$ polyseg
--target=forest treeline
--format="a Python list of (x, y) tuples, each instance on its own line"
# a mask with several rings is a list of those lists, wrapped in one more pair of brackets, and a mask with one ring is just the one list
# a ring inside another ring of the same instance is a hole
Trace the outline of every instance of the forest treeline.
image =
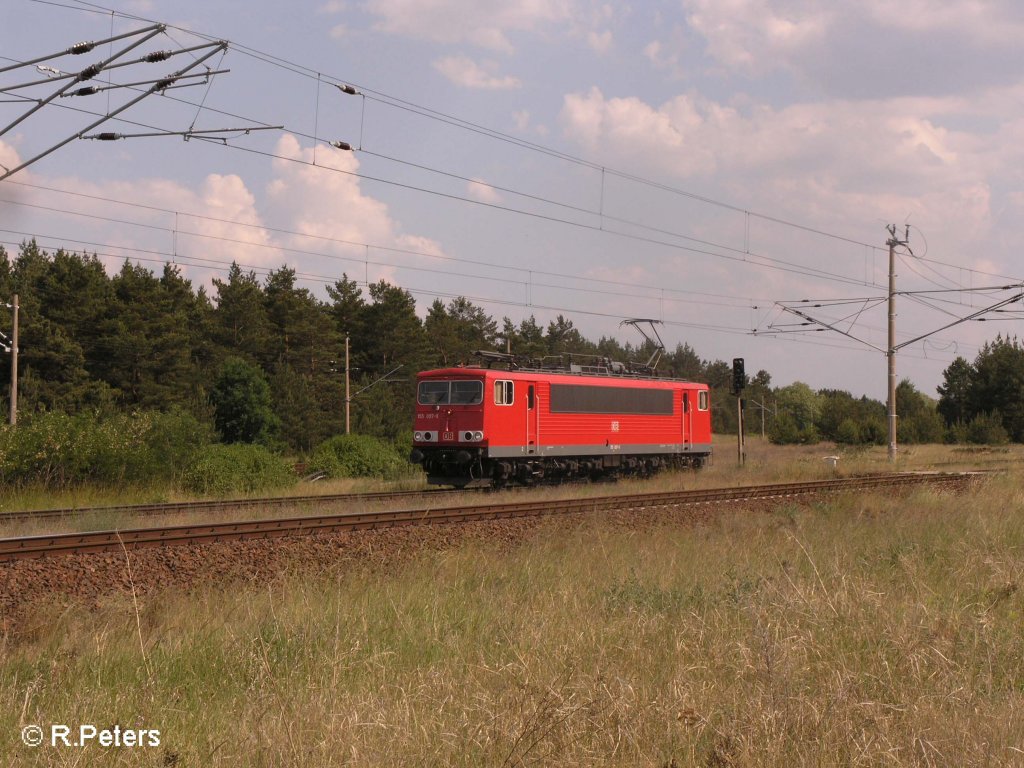
[[(177, 267), (168, 263), (158, 273), (127, 260), (116, 274), (109, 274), (96, 256), (60, 250), (49, 254), (32, 241), (22, 244), (15, 256), (0, 247), (0, 300), (20, 295), (19, 413), (22, 420), (40, 413), (112, 415), (139, 412), (186, 412), (228, 441), (258, 441), (289, 452), (305, 453), (344, 430), (344, 348), (349, 337), (353, 431), (403, 443), (408, 441), (417, 371), (470, 361), (474, 349), (500, 349), (536, 358), (567, 353), (591, 354), (621, 361), (646, 361), (653, 350), (648, 344), (633, 345), (611, 338), (587, 339), (561, 314), (544, 327), (531, 316), (517, 323), (505, 317), (499, 321), (465, 298), (433, 301), (421, 320), (412, 294), (383, 280), (363, 290), (345, 275), (327, 288), (325, 301), (298, 284), (295, 271), (284, 266), (261, 278), (233, 264), (225, 279), (214, 279), (211, 293), (184, 278)], [(919, 392), (907, 379), (900, 383), (897, 398), (900, 442), (973, 441), (977, 442), (1024, 441), (1024, 351), (1014, 338), (987, 343), (973, 364), (959, 357), (946, 371), (938, 400)], [(764, 431), (778, 442), (812, 442), (823, 438), (845, 443), (883, 443), (886, 433), (884, 404), (840, 390), (815, 391), (801, 382), (773, 389), (769, 372), (762, 369), (750, 377), (745, 391), (747, 432)], [(677, 377), (705, 381), (711, 385), (715, 432), (736, 432), (736, 408), (730, 395), (731, 365), (720, 359), (701, 359), (687, 343), (666, 351), (658, 369)], [(254, 428), (217, 412), (216, 405), (244, 391), (262, 411)], [(0, 379), (6, 411), (11, 356), (0, 354)], [(10, 332), (10, 315), (0, 320), (0, 331)]]

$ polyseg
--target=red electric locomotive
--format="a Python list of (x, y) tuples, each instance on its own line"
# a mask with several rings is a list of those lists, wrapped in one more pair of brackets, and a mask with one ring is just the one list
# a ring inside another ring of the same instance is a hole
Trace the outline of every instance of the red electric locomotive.
[(421, 372), (418, 379), (413, 448), (409, 461), (422, 464), (431, 484), (462, 486), (528, 484), (565, 478), (625, 474), (645, 475), (669, 466), (702, 466), (712, 455), (709, 391), (706, 384), (646, 375), (632, 375), (620, 364), (601, 361), (596, 365), (569, 365), (557, 368), (517, 368), (506, 355), (482, 353), (489, 363), (502, 362), (508, 369), (485, 367), (457, 367)]

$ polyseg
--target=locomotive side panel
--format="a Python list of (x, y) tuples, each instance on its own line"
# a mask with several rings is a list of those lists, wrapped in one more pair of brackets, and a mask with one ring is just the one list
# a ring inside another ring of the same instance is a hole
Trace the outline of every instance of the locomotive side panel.
[(681, 449), (683, 438), (676, 400), (671, 385), (664, 383), (633, 382), (597, 383), (558, 380), (549, 384), (547, 406), (543, 414), (546, 424), (543, 434), (544, 451), (554, 453), (588, 455), (652, 454), (673, 453)]

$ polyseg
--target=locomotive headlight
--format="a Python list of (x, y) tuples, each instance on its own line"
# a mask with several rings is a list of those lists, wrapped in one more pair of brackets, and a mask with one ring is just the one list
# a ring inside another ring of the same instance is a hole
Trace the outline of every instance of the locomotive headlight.
[(478, 442), (483, 440), (483, 432), (481, 431), (477, 431), (473, 433), (473, 440)]
[(423, 441), (423, 433), (420, 431), (416, 431), (414, 434), (414, 440), (417, 441)]

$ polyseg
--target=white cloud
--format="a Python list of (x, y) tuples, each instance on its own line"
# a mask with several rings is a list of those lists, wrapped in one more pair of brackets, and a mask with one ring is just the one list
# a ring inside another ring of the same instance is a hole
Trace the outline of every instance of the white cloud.
[(661, 59), (662, 45), (659, 41), (655, 40), (649, 43), (643, 50), (645, 57), (647, 57), (651, 63), (657, 66)]
[(522, 111), (517, 111), (512, 114), (513, 120), (518, 131), (525, 132), (529, 128), (531, 116), (529, 110), (520, 110)]
[(513, 122), (517, 130), (524, 133), (528, 132), (532, 132), (539, 136), (543, 137), (549, 135), (549, 130), (547, 126), (542, 124), (534, 124), (532, 121), (532, 114), (527, 110), (520, 110), (512, 113)]
[(683, 79), (684, 72), (680, 65), (680, 57), (678, 51), (658, 40), (653, 40), (643, 48), (643, 54), (655, 69), (666, 72), (674, 79)]
[(448, 56), (434, 62), (434, 67), (449, 80), (460, 87), (475, 89), (502, 90), (521, 88), (521, 81), (513, 76), (497, 76), (489, 73), (488, 69), (493, 69), (494, 64), (490, 62), (480, 64), (465, 56)]
[(156, 4), (151, 0), (133, 0), (126, 4), (125, 10), (132, 13), (152, 15), (156, 8)]
[(905, 0), (897, 5), (885, 0), (867, 0), (860, 5), (867, 16), (880, 26), (888, 26), (902, 31), (925, 32), (955, 32), (968, 37), (980, 43), (1017, 44), (1024, 33), (1024, 11), (1019, 4), (1010, 0), (990, 0), (986, 2), (975, 0)]
[(635, 97), (608, 98), (595, 86), (587, 92), (566, 95), (560, 120), (567, 133), (589, 149), (609, 146), (682, 177), (751, 170), (798, 175), (825, 165), (858, 178), (868, 169), (881, 171), (886, 181), (893, 176), (931, 183), (953, 170), (974, 174), (977, 157), (966, 163), (962, 152), (976, 148), (970, 135), (942, 127), (938, 122), (947, 111), (941, 100), (898, 100), (881, 103), (838, 101), (798, 104), (778, 109), (760, 105), (743, 110), (687, 92), (655, 107)]
[(473, 198), (488, 203), (499, 203), (503, 199), (498, 191), (486, 182), (481, 180), (475, 179), (467, 183), (467, 193)]
[(327, 242), (325, 238), (392, 246), (399, 242), (398, 227), (384, 203), (363, 193), (358, 178), (352, 174), (359, 170), (359, 161), (354, 153), (341, 151), (317, 152), (318, 167), (311, 165), (314, 150), (302, 146), (294, 136), (286, 134), (279, 139), (275, 154), (285, 158), (273, 161), (275, 180), (268, 192), (268, 204), (274, 207), (275, 215), (291, 222), (289, 228), (316, 239), (297, 238), (304, 248), (351, 254), (352, 246)]
[(683, 0), (688, 26), (704, 38), (708, 55), (726, 68), (755, 78), (780, 69), (833, 95), (869, 98), (891, 95), (967, 93), (983, 85), (1008, 84), (1019, 71), (1019, 40), (1024, 32), (1024, 7), (1007, 0), (980, 3), (975, 0), (911, 0), (898, 4), (880, 0), (858, 3), (821, 3), (816, 0)]
[(537, 32), (548, 25), (565, 23), (572, 20), (574, 3), (569, 0), (482, 0), (468, 4), (461, 0), (368, 0), (365, 6), (368, 11), (379, 18), (378, 28), (385, 32), (442, 43), (467, 43), (508, 54), (515, 49), (508, 37), (509, 33)]
[[(94, 199), (60, 195), (17, 184), (8, 185), (8, 196), (53, 210), (37, 220), (11, 206), (0, 206), (0, 225), (14, 220), (22, 230), (40, 233), (43, 247), (65, 247), (80, 250), (76, 243), (94, 243), (84, 249), (98, 252), (109, 270), (117, 270), (124, 259), (142, 259), (146, 267), (160, 272), (160, 263), (173, 257), (188, 278), (206, 286), (234, 260), (245, 268), (274, 269), (288, 265), (313, 276), (338, 277), (346, 271), (358, 279), (393, 279), (395, 268), (362, 266), (367, 250), (354, 242), (444, 255), (440, 244), (428, 238), (403, 232), (384, 203), (363, 193), (355, 173), (360, 165), (353, 152), (317, 150), (317, 166), (312, 166), (313, 149), (302, 146), (295, 137), (287, 133), (277, 141), (271, 166), (273, 176), (264, 191), (251, 189), (239, 175), (208, 174), (196, 188), (170, 179), (152, 178), (94, 183), (73, 176), (56, 178), (19, 173), (15, 180), (79, 192)], [(18, 162), (17, 153), (0, 141), (0, 162)], [(107, 218), (136, 222), (136, 226), (121, 226)], [(77, 212), (83, 216), (70, 216), (60, 211)], [(215, 265), (203, 265), (202, 259), (214, 261)]]
[(22, 161), (14, 147), (0, 139), (0, 165), (5, 169), (4, 173), (18, 166)]
[(783, 59), (795, 49), (804, 48), (824, 36), (831, 14), (829, 6), (806, 0), (789, 3), (779, 3), (772, 0), (685, 0), (689, 25), (707, 39), (709, 54), (732, 68), (749, 69), (775, 66), (774, 62)]
[(596, 31), (590, 31), (587, 37), (588, 43), (593, 50), (600, 54), (606, 54), (610, 49), (612, 44), (613, 38), (612, 34), (610, 30), (605, 30), (600, 32)]
[(613, 43), (612, 23), (617, 18), (629, 14), (629, 8), (593, 0), (480, 0), (470, 3), (459, 0), (366, 0), (364, 8), (378, 19), (377, 29), (392, 34), (444, 44), (467, 44), (505, 54), (513, 53), (516, 47), (513, 40), (516, 36), (540, 36), (564, 34), (583, 40), (598, 54), (607, 53)]
[[(814, 221), (829, 231), (849, 231), (853, 223), (910, 219), (920, 227), (937, 235), (933, 240), (965, 262), (978, 242), (989, 236), (1004, 202), (994, 189), (1018, 187), (1013, 171), (1024, 159), (1024, 120), (1004, 115), (997, 140), (946, 125), (979, 113), (977, 104), (966, 104), (960, 99), (895, 99), (870, 103), (844, 100), (798, 104), (777, 109), (759, 105), (742, 110), (688, 92), (655, 107), (635, 97), (609, 99), (596, 87), (586, 92), (566, 95), (560, 119), (566, 135), (594, 155), (610, 158), (609, 166), (633, 169), (642, 175), (680, 179), (701, 190), (714, 189), (745, 206), (803, 221)], [(979, 102), (1020, 103), (1016, 89), (986, 96)], [(1004, 220), (1003, 226), (1022, 227)]]

